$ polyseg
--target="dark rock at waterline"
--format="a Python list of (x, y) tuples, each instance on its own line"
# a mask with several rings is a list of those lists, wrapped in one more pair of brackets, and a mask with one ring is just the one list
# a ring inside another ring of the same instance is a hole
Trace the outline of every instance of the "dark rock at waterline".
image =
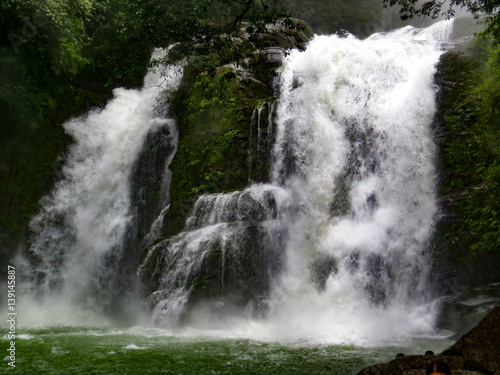
[(434, 361), (440, 360), (446, 363), (450, 366), (453, 375), (500, 375), (500, 305), (497, 305), (480, 323), (451, 347), (447, 349), (437, 356), (431, 355), (403, 356), (384, 364), (379, 364), (368, 367), (360, 371), (357, 375), (424, 375), (426, 367)]
[(468, 333), (460, 338), (456, 344), (442, 352), (442, 355), (451, 356), (459, 356), (468, 360), (481, 364), (485, 369), (487, 374), (500, 374), (500, 304), (497, 305), (477, 326)]
[(457, 332), (453, 338), (457, 339), (469, 331), (490, 311), (494, 308), (496, 304), (500, 302), (500, 283), (494, 283), (467, 289), (455, 295), (442, 297), (440, 300), (440, 315), (436, 323), (436, 328)]
[(219, 229), (214, 231), (210, 237), (200, 238), (198, 246), (193, 247), (190, 239), (193, 235), (201, 236), (205, 228), (184, 231), (180, 234), (166, 239), (151, 246), (147, 255), (143, 260), (139, 273), (147, 294), (152, 296), (152, 304), (169, 298), (177, 292), (188, 291), (189, 296), (181, 318), (182, 322), (189, 322), (194, 316), (207, 315), (225, 316), (246, 309), (251, 316), (264, 316), (269, 309), (265, 298), (268, 294), (272, 279), (282, 267), (283, 254), (282, 250), (286, 234), (280, 226), (272, 227), (253, 222), (239, 222), (235, 223), (219, 223)]
[[(426, 367), (435, 361), (439, 360), (448, 364), (452, 370), (452, 375), (480, 375), (491, 374), (486, 372), (482, 372), (483, 368), (477, 364), (460, 357), (452, 356), (429, 356), (431, 355), (424, 356), (420, 355), (418, 356), (404, 356), (394, 360), (385, 364), (380, 364), (368, 367), (359, 372), (358, 375), (424, 375)], [(456, 371), (460, 368), (460, 372)]]

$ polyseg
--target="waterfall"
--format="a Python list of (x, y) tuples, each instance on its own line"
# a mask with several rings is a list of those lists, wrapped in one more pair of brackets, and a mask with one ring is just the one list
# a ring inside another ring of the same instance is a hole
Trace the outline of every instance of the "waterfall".
[[(452, 30), (452, 21), (442, 21), (426, 29), (405, 28), (359, 40), (352, 36), (315, 36), (304, 52), (294, 51), (285, 59), (279, 78), (279, 101), (259, 104), (254, 112), (249, 133), (249, 185), (245, 190), (202, 195), (196, 199), (180, 233), (161, 239), (170, 208), (168, 190), (172, 176), (168, 168), (176, 148), (177, 130), (164, 105), (165, 93), (176, 89), (181, 78), (177, 68), (150, 71), (141, 90), (117, 89), (106, 107), (65, 123), (64, 128), (76, 140), (66, 156), (63, 175), (51, 194), (42, 200), (42, 209), (31, 221), (33, 240), (21, 263), (28, 293), (39, 299), (55, 321), (86, 306), (103, 309), (128, 290), (113, 285), (125, 277), (140, 278), (152, 310), (152, 316), (157, 325), (206, 324), (249, 337), (280, 339), (312, 339), (330, 343), (373, 344), (386, 340), (433, 334), (434, 311), (429, 301), (429, 245), (437, 216), (436, 193), (436, 148), (431, 127), (435, 109), (434, 69)], [(152, 140), (168, 145), (150, 150), (142, 146)], [(273, 160), (269, 177), (265, 160)], [(140, 263), (137, 252), (146, 248)]]
[(288, 211), (287, 207), (290, 203), (287, 191), (273, 185), (259, 184), (234, 193), (204, 195), (198, 198), (182, 232), (155, 245), (151, 246), (139, 270), (140, 277), (156, 280), (157, 288), (151, 293), (150, 300), (153, 306), (153, 318), (159, 325), (170, 326), (177, 324), (190, 299), (204, 311), (210, 310), (220, 316), (226, 304), (237, 305), (267, 294), (272, 278), (281, 267), (280, 249), (284, 246), (285, 237), (282, 213)]
[(268, 120), (268, 126), (267, 143), (267, 147), (271, 146), (271, 145), (273, 141), (274, 132), (273, 123), (273, 119), (275, 104), (274, 102), (268, 102), (268, 117), (267, 122)]
[(248, 185), (257, 182), (268, 181), (268, 173), (265, 167), (269, 164), (266, 160), (270, 158), (272, 149), (272, 141), (274, 136), (273, 123), (273, 117), (275, 105), (275, 101), (271, 100), (261, 102), (256, 106), (252, 113), (250, 124), (249, 135), (248, 160)]
[[(129, 255), (124, 253), (125, 242), (134, 218), (133, 206), (132, 175), (147, 136), (163, 129), (164, 134), (169, 134), (168, 142), (175, 143), (177, 135), (174, 121), (166, 113), (165, 95), (175, 90), (180, 81), (181, 73), (177, 67), (157, 67), (150, 70), (145, 78), (142, 89), (114, 89), (114, 96), (102, 110), (96, 110), (67, 122), (62, 126), (74, 141), (66, 156), (62, 179), (57, 182), (52, 192), (42, 200), (40, 212), (31, 220), (32, 242), (23, 259), (18, 260), (23, 269), (25, 294), (35, 296), (50, 320), (66, 319), (89, 307), (94, 311), (100, 310), (124, 290), (113, 290), (113, 283), (120, 282), (120, 267)], [(163, 50), (155, 50), (153, 59), (158, 59), (166, 54)], [(168, 185), (168, 173), (164, 179)]]
[(286, 262), (283, 273), (275, 282), (272, 297), (273, 308), (271, 329), (286, 331), (284, 327), (294, 327), (294, 335), (323, 337), (336, 342), (361, 342), (419, 334), (429, 334), (432, 330), (432, 311), (428, 303), (428, 274), (430, 260), (427, 252), (436, 217), (436, 152), (431, 125), (435, 111), (435, 89), (433, 81), (435, 66), (443, 51), (441, 44), (451, 35), (452, 21), (443, 21), (423, 30), (408, 27), (384, 34), (376, 34), (363, 41), (353, 37), (321, 36), (311, 41), (305, 52), (294, 52), (286, 59), (281, 76), (281, 92), (277, 118), (278, 129), (272, 178), (274, 183), (288, 190), (299, 207), (299, 213), (287, 220), (289, 239), (286, 245)]
[[(312, 338), (326, 342), (367, 344), (411, 336), (433, 334), (434, 311), (429, 301), (429, 244), (437, 215), (435, 158), (436, 152), (431, 125), (435, 111), (435, 67), (452, 30), (452, 21), (443, 21), (423, 30), (409, 27), (359, 40), (352, 36), (316, 36), (304, 52), (294, 51), (285, 59), (280, 76), (280, 94), (275, 122), (269, 105), (268, 135), (276, 131), (270, 184), (254, 184), (242, 192), (199, 196), (183, 232), (152, 247), (140, 271), (143, 277), (153, 279), (158, 287), (150, 292), (156, 321), (162, 324), (175, 322), (188, 311), (195, 311), (186, 319), (188, 323), (222, 327), (246, 336), (289, 339)], [(262, 140), (261, 105), (253, 113), (251, 135), (259, 145)], [(227, 303), (247, 304), (236, 323), (227, 317)]]

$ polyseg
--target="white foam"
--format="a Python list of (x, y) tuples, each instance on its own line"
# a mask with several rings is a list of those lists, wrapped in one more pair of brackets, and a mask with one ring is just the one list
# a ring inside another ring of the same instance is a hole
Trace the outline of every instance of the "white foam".
[(147, 348), (144, 347), (140, 347), (134, 344), (130, 344), (123, 348), (123, 349), (130, 350), (142, 350)]
[[(102, 301), (110, 301), (109, 291), (95, 292), (96, 284), (109, 273), (117, 272), (116, 262), (106, 263), (106, 259), (120, 259), (123, 240), (132, 215), (130, 211), (130, 177), (134, 163), (142, 148), (147, 133), (161, 125), (175, 126), (172, 121), (157, 114), (155, 110), (161, 93), (174, 90), (180, 82), (181, 72), (177, 67), (153, 69), (145, 76), (143, 88), (138, 90), (119, 88), (114, 90), (114, 96), (102, 110), (94, 110), (80, 117), (70, 120), (63, 125), (66, 132), (75, 140), (70, 148), (63, 167), (63, 177), (56, 185), (51, 194), (42, 199), (42, 209), (32, 220), (30, 225), (34, 235), (29, 251), (30, 257), (38, 259), (33, 264), (19, 257), (17, 263), (26, 276), (23, 282), (25, 305), (35, 306), (42, 296), (39, 308), (30, 308), (31, 314), (28, 318), (34, 321), (87, 323), (92, 324), (97, 321), (102, 309)], [(165, 53), (158, 49), (152, 57), (157, 58)], [(38, 295), (37, 302), (29, 300), (34, 295)]]
[[(276, 283), (271, 299), (272, 311), (268, 320), (258, 324), (261, 330), (271, 337), (313, 338), (324, 342), (366, 345), (422, 334), (432, 334), (434, 313), (426, 295), (429, 260), (426, 251), (437, 213), (435, 156), (436, 150), (430, 125), (435, 111), (434, 69), (442, 52), (440, 42), (450, 37), (452, 21), (444, 21), (422, 30), (408, 27), (384, 34), (377, 34), (365, 40), (358, 40), (353, 37), (321, 36), (313, 38), (304, 52), (294, 51), (286, 60), (281, 72), (281, 91), (277, 120), (276, 163), (273, 170), (274, 183), (284, 185), (302, 208), (299, 215), (289, 222), (290, 239), (287, 245), (287, 268)], [(335, 258), (335, 266), (321, 291), (311, 281), (311, 261), (319, 253)], [(332, 212), (330, 208), (341, 200), (344, 207)]]

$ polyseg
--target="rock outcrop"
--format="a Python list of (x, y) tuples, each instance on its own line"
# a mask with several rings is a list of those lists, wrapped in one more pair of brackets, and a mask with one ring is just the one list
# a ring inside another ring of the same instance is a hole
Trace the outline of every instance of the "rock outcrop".
[(487, 374), (500, 374), (500, 305), (497, 305), (477, 326), (468, 333), (460, 338), (457, 343), (450, 348), (442, 352), (442, 355), (460, 357), (472, 362), (478, 363), (485, 369)]
[(496, 304), (500, 302), (500, 283), (493, 283), (473, 288), (469, 288), (457, 294), (446, 296), (440, 298), (440, 315), (436, 323), (437, 328), (455, 332), (455, 336), (449, 339), (456, 340), (476, 326), (479, 322), (487, 313), (493, 309)]
[(426, 367), (431, 363), (437, 360), (441, 360), (449, 365), (453, 375), (500, 375), (500, 305), (497, 305), (478, 325), (465, 335), (455, 344), (438, 355), (433, 356), (429, 355), (423, 356), (407, 356), (401, 357), (384, 364), (379, 364), (365, 368), (358, 373), (358, 375), (424, 375)]
[[(183, 79), (178, 90), (170, 97), (170, 103), (178, 128), (178, 143), (170, 167), (171, 173), (170, 193), (167, 206), (163, 209), (154, 207), (158, 193), (150, 190), (143, 207), (150, 217), (149, 226), (154, 217), (159, 216), (151, 228), (154, 240), (145, 241), (139, 272), (145, 293), (155, 306), (161, 301), (181, 295), (190, 301), (182, 301), (182, 309), (186, 314), (202, 301), (204, 307), (211, 303), (219, 316), (230, 305), (251, 310), (251, 314), (258, 315), (266, 310), (265, 301), (272, 278), (281, 266), (282, 230), (259, 222), (275, 220), (273, 192), (258, 188), (254, 191), (244, 190), (251, 183), (267, 184), (269, 179), (276, 128), (274, 122), (276, 103), (274, 80), (277, 68), (281, 65), (284, 50), (294, 46), (288, 35), (280, 34), (274, 26), (268, 25), (271, 46), (258, 51), (240, 64), (220, 66), (211, 71), (202, 59), (185, 67)], [(232, 213), (216, 220), (208, 219), (216, 209), (215, 201), (228, 203), (223, 211)], [(312, 29), (302, 21), (293, 19), (304, 27), (298, 36), (305, 44), (313, 35)], [(191, 259), (185, 259), (182, 254), (197, 254)], [(245, 206), (243, 215), (238, 208), (239, 204)], [(148, 147), (157, 149), (154, 140)], [(173, 286), (167, 280), (176, 280)], [(145, 177), (137, 179), (142, 183)], [(147, 204), (149, 198), (153, 204)]]

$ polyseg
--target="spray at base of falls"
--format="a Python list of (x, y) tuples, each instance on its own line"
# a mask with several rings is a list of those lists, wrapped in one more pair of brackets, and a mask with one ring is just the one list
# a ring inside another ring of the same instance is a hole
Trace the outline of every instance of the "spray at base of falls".
[[(177, 139), (177, 130), (174, 121), (168, 116), (165, 104), (166, 95), (176, 89), (183, 73), (176, 67), (158, 67), (148, 71), (141, 90), (115, 89), (113, 98), (104, 109), (92, 111), (63, 125), (67, 133), (73, 137), (74, 143), (69, 149), (63, 169), (63, 178), (57, 182), (53, 192), (42, 200), (42, 210), (31, 220), (32, 241), (25, 257), (19, 257), (18, 262), (25, 278), (23, 299), (28, 313), (31, 309), (36, 315), (32, 318), (37, 321), (87, 323), (91, 324), (100, 319), (100, 312), (116, 298), (131, 291), (123, 290), (124, 284), (120, 277), (131, 277), (120, 273), (120, 266), (128, 255), (124, 253), (124, 247), (133, 216), (132, 205), (131, 178), (137, 158), (148, 134), (161, 130), (168, 134), (168, 140), (174, 150)], [(153, 59), (160, 59), (166, 52), (157, 49), (153, 54)], [(168, 183), (168, 164), (164, 172)], [(30, 295), (36, 299), (30, 302)]]

